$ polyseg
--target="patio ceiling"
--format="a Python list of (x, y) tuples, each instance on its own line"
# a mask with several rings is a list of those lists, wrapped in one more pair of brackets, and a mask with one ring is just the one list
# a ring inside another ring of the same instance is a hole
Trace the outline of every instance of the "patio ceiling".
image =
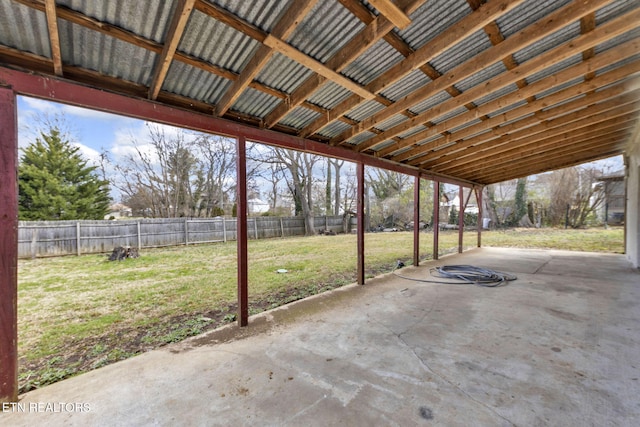
[(0, 86), (3, 67), (54, 76), (59, 80), (192, 111), (262, 129), (305, 138), (328, 148), (327, 154), (341, 149), (434, 174), (480, 184), (488, 184), (621, 154), (628, 148), (640, 107), (640, 3), (636, 0), (395, 0), (289, 0), (215, 0), (131, 1), (123, 0), (0, 0)]

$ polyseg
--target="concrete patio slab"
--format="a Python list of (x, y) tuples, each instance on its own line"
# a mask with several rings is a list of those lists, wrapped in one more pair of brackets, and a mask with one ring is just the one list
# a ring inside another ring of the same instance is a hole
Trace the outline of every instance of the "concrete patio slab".
[(390, 274), (368, 281), (365, 286), (352, 285), (250, 318), (250, 327), (241, 329), (233, 325), (24, 394), (17, 405), (3, 408), (0, 424), (9, 426), (62, 425), (190, 425), (395, 426), (422, 425), (463, 426), (559, 425), (566, 426), (638, 426), (640, 415), (640, 274), (620, 255), (537, 250), (483, 248), (400, 271), (405, 276), (430, 280), (429, 268), (436, 265), (469, 264), (517, 274), (518, 280), (498, 288), (413, 282)]

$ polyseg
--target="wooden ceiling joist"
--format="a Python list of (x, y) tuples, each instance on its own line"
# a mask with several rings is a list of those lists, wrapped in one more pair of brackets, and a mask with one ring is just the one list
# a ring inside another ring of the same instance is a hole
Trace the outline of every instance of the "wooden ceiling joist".
[[(470, 89), (459, 96), (444, 102), (374, 137), (358, 146), (359, 152), (371, 148), (428, 121), (431, 121), (468, 103), (480, 98), (489, 90), (494, 91), (514, 83), (524, 77), (532, 75), (574, 55), (579, 52), (602, 43), (635, 28), (640, 20), (640, 10), (634, 10), (624, 16), (599, 27), (591, 33), (582, 35), (560, 46), (549, 50), (533, 59), (486, 82)], [(401, 101), (376, 114), (376, 121), (385, 120), (395, 114), (398, 108), (408, 108), (407, 101)], [(627, 46), (637, 52), (639, 48), (638, 40), (632, 40)], [(427, 90), (423, 88), (419, 91)]]
[[(356, 127), (344, 132), (333, 140), (337, 142), (345, 141), (372, 128), (377, 123), (387, 119), (405, 109), (409, 109), (423, 100), (435, 95), (447, 87), (475, 74), (478, 69), (500, 61), (505, 57), (514, 53), (577, 20), (584, 15), (592, 12), (598, 8), (611, 2), (611, 0), (598, 0), (591, 2), (573, 2), (532, 24), (499, 44), (487, 49), (448, 72), (439, 79), (435, 80), (406, 96), (389, 107), (363, 121)], [(371, 148), (368, 144), (361, 146), (363, 150)], [(492, 86), (485, 89), (495, 90)], [(379, 79), (384, 83), (384, 78)], [(472, 13), (478, 13), (481, 9)], [(513, 82), (519, 81), (516, 78)], [(375, 141), (379, 141), (378, 136)]]
[[(251, 7), (203, 0), (177, 0), (173, 3), (136, 2), (137, 15), (124, 17), (116, 1), (105, 0), (99, 11), (92, 3), (48, 0), (4, 0), (3, 9), (31, 25), (5, 22), (10, 28), (0, 34), (0, 64), (4, 69), (20, 69), (49, 76), (63, 76), (67, 81), (133, 98), (151, 98), (154, 103), (222, 117), (226, 120), (332, 146), (342, 145), (347, 151), (391, 165), (403, 165), (422, 174), (464, 178), (481, 185), (569, 163), (629, 149), (628, 127), (638, 121), (633, 105), (633, 96), (639, 96), (633, 74), (640, 73), (640, 23), (640, 4), (631, 0), (570, 0), (560, 5), (550, 1), (535, 7), (521, 7), (527, 0), (468, 0), (456, 3), (455, 17), (445, 8), (433, 8), (427, 0), (338, 0), (334, 3), (303, 0), (280, 5), (266, 0), (255, 0)], [(164, 80), (177, 62), (213, 78), (188, 80), (168, 91)], [(271, 59), (276, 51), (314, 72), (282, 75), (294, 69)], [(112, 57), (138, 50), (150, 52), (143, 61), (117, 62)], [(165, 36), (149, 31), (144, 11), (155, 17)], [(247, 43), (259, 46), (249, 57), (234, 54), (246, 50)], [(505, 71), (490, 76), (478, 71), (496, 66)], [(83, 49), (104, 44), (110, 48), (90, 54)], [(334, 52), (328, 60), (319, 61), (313, 52)], [(338, 16), (336, 26), (306, 26), (314, 22), (330, 22)], [(477, 43), (461, 42), (481, 33), (482, 47)], [(351, 92), (329, 90), (328, 83), (335, 83)], [(433, 31), (427, 42), (421, 26)], [(551, 66), (556, 70), (543, 78), (538, 77)], [(71, 43), (78, 37), (86, 38), (86, 43)], [(42, 13), (25, 13), (25, 6)], [(45, 23), (47, 31), (34, 31)], [(155, 65), (149, 74), (149, 59)], [(197, 39), (197, 49), (189, 45)]]
[[(269, 60), (274, 52), (272, 48), (263, 44), (253, 56), (247, 65), (223, 96), (216, 106), (216, 115), (223, 116), (235, 101), (249, 85)], [(300, 0), (292, 3), (275, 26), (272, 32), (275, 36), (281, 39), (286, 40), (291, 34), (302, 20), (314, 6), (318, 0)]]
[[(404, 161), (421, 154), (426, 155), (429, 151), (438, 149), (441, 145), (467, 138), (490, 128), (502, 125), (549, 107), (622, 80), (633, 73), (640, 72), (640, 60), (607, 72), (589, 81), (577, 84), (503, 113), (492, 117), (484, 122), (469, 126), (450, 134), (446, 138), (419, 145), (412, 149), (390, 157), (395, 161)], [(477, 114), (490, 114), (517, 103), (523, 95), (528, 98), (532, 96), (527, 94), (539, 93), (542, 86), (547, 84), (543, 81), (539, 81), (523, 90), (518, 97), (508, 94), (478, 107), (476, 111), (461, 114), (438, 124), (427, 130), (411, 136), (376, 152), (378, 157), (386, 157), (401, 149), (411, 146), (440, 133), (451, 130), (474, 120)], [(626, 85), (621, 85), (616, 94), (626, 91)]]
[(163, 49), (156, 63), (151, 84), (149, 90), (149, 99), (153, 100), (157, 98), (165, 79), (181, 38), (186, 26), (194, 6), (195, 0), (179, 0), (169, 27), (167, 33)]

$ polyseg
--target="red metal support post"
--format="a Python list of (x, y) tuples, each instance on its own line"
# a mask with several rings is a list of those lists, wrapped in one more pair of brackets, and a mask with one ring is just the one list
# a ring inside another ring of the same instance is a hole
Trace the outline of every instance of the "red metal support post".
[(440, 197), (440, 191), (439, 181), (433, 181), (434, 187), (434, 202), (433, 225), (433, 259), (438, 261), (439, 255), (439, 219)]
[(18, 154), (17, 111), (16, 96), (12, 89), (0, 87), (0, 231), (1, 235), (0, 242), (0, 403), (16, 402), (18, 398), (18, 381), (17, 370), (18, 366), (17, 347), (17, 283), (18, 225)]
[(237, 318), (238, 326), (243, 327), (248, 325), (248, 248), (247, 215), (248, 211), (247, 196), (246, 159), (246, 141), (244, 137), (240, 135), (237, 139), (237, 226), (237, 278), (238, 314)]
[(420, 184), (421, 180), (420, 176), (416, 176), (414, 186), (414, 228), (413, 226), (414, 236), (413, 265), (418, 267), (420, 259), (420, 250), (419, 246), (420, 228), (419, 224), (420, 222)]
[(463, 190), (463, 186), (459, 186), (459, 201), (458, 224), (458, 253), (463, 253), (463, 244), (464, 222), (464, 212), (466, 207), (466, 203), (463, 204), (464, 193)]
[(477, 247), (481, 247), (481, 238), (483, 223), (483, 214), (482, 197), (483, 187), (474, 187), (476, 196), (476, 200), (478, 207), (477, 231)]
[(364, 253), (365, 247), (364, 240), (365, 222), (364, 207), (365, 203), (364, 196), (364, 163), (357, 163), (356, 171), (357, 179), (357, 283), (364, 286), (365, 280), (365, 258)]

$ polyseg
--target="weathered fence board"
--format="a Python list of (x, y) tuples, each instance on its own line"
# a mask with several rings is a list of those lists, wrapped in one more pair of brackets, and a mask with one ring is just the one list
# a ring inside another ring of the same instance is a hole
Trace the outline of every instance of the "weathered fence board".
[[(235, 218), (188, 219), (179, 218), (175, 219), (153, 219), (106, 221), (19, 221), (18, 253), (20, 258), (30, 258), (99, 253), (110, 253), (116, 246), (127, 246), (143, 248), (222, 242), (236, 239), (237, 222)], [(253, 217), (248, 219), (249, 239), (261, 239), (305, 235), (304, 219), (300, 217)], [(328, 229), (337, 233), (343, 231), (343, 218), (340, 216), (314, 217), (314, 225), (317, 231)]]

